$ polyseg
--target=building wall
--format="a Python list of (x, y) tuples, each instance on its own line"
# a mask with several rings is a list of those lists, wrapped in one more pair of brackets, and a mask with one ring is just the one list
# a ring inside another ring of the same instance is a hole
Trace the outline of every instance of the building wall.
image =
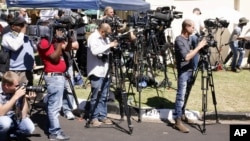
[[(173, 20), (171, 25), (171, 29), (167, 31), (172, 30), (172, 35), (173, 39), (172, 40), (181, 33), (181, 24), (183, 20), (184, 19), (189, 17), (192, 13), (193, 8), (197, 7), (201, 9), (202, 15), (204, 19), (212, 18), (213, 19), (217, 18), (222, 19), (229, 19), (231, 20), (229, 25), (228, 28), (224, 29), (219, 29), (214, 36), (215, 36), (218, 43), (218, 48), (222, 49), (221, 55), (223, 60), (227, 55), (230, 50), (228, 45), (224, 45), (228, 43), (228, 41), (229, 37), (234, 27), (238, 22), (238, 19), (243, 16), (249, 19), (250, 19), (250, 12), (249, 8), (250, 2), (249, 0), (145, 0), (145, 1), (150, 3), (151, 4), (151, 8), (153, 11), (157, 7), (167, 6), (171, 6), (172, 5), (176, 7), (175, 11), (179, 11), (183, 12), (183, 18), (181, 19), (175, 19)], [(218, 53), (217, 49), (213, 48), (212, 49), (211, 62), (214, 62), (218, 60), (219, 53)], [(250, 22), (248, 25), (244, 27), (243, 31), (241, 36), (245, 36), (249, 29), (249, 37), (250, 35)], [(247, 62), (248, 50), (246, 50), (245, 57), (243, 61), (242, 66), (246, 66)]]

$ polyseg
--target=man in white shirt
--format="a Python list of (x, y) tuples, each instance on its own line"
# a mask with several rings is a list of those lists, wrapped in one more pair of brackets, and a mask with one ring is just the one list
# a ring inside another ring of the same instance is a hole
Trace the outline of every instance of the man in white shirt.
[[(194, 30), (193, 34), (190, 37), (191, 44), (193, 49), (197, 47), (199, 40), (199, 36), (201, 35), (201, 31), (204, 30), (205, 27), (203, 19), (201, 17), (201, 12), (199, 8), (194, 8), (193, 11), (193, 13), (190, 19), (194, 22)], [(194, 66), (194, 70), (196, 70), (198, 66), (199, 58), (199, 53), (197, 53), (193, 59)]]
[(106, 23), (103, 23), (99, 25), (97, 30), (90, 35), (88, 39), (87, 60), (87, 73), (91, 83), (91, 90), (92, 96), (91, 94), (90, 109), (90, 119), (92, 126), (99, 126), (102, 124), (100, 123), (108, 124), (112, 124), (112, 122), (108, 119), (107, 118), (107, 109), (108, 91), (110, 84), (110, 79), (108, 78), (109, 62), (109, 52), (110, 48), (117, 47), (118, 43), (116, 40), (112, 42), (109, 42), (107, 35), (107, 34), (111, 33), (111, 29), (110, 25)]

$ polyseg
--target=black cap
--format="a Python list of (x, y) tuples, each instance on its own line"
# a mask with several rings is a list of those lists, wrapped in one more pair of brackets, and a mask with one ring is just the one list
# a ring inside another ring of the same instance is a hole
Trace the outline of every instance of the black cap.
[(195, 8), (194, 7), (193, 12), (198, 11), (199, 11), (200, 15), (201, 14), (201, 10), (199, 8)]
[(12, 25), (21, 25), (26, 23), (25, 19), (23, 17), (19, 16), (18, 17), (14, 17), (14, 18), (10, 20), (9, 24)]

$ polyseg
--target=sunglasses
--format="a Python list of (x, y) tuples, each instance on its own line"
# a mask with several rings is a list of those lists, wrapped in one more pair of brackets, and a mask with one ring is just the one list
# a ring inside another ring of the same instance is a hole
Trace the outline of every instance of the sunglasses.
[(15, 24), (15, 26), (24, 27), (26, 25), (23, 23), (19, 24)]

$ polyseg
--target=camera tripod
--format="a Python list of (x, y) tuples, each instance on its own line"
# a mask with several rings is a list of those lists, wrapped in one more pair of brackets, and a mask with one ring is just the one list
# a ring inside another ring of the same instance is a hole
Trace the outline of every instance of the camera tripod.
[[(201, 71), (201, 82), (202, 98), (202, 102), (203, 120), (203, 129), (201, 129), (201, 133), (202, 131), (203, 135), (206, 131), (206, 118), (207, 106), (207, 102), (208, 86), (210, 86), (211, 90), (212, 98), (215, 110), (216, 122), (217, 123), (219, 123), (218, 117), (217, 110), (216, 106), (217, 104), (215, 93), (214, 83), (212, 73), (212, 68), (210, 62), (210, 56), (208, 50), (207, 48), (205, 52), (207, 53), (203, 54), (201, 53), (199, 62), (198, 63), (198, 67), (194, 72), (190, 82), (188, 83), (186, 92), (184, 104), (182, 109), (184, 114), (185, 112), (185, 108), (191, 91), (192, 87), (194, 84), (197, 77), (199, 71)], [(202, 48), (205, 49), (205, 48), (206, 47)]]
[[(80, 111), (78, 99), (76, 93), (74, 89), (74, 86), (70, 78), (70, 76), (68, 72), (66, 72), (65, 75), (66, 79), (65, 77), (66, 80), (69, 84), (70, 88), (72, 92), (72, 95), (76, 103), (77, 109), (73, 110), (75, 111), (74, 113), (78, 114), (81, 119), (83, 116), (83, 112), (81, 109)], [(31, 107), (30, 111), (30, 115), (31, 115), (34, 109), (34, 108), (38, 107), (36, 108), (45, 108), (44, 106), (46, 105), (42, 105), (38, 103), (35, 103), (38, 97), (35, 97), (34, 102)], [(45, 72), (42, 72), (38, 82), (38, 86), (42, 86), (44, 79)], [(69, 98), (68, 94), (66, 95), (67, 101), (70, 101)], [(73, 104), (72, 106), (70, 102), (69, 105), (70, 103), (69, 107), (73, 107)]]
[(163, 68), (164, 74), (164, 79), (160, 82), (159, 87), (164, 87), (165, 89), (168, 85), (168, 88), (170, 88), (172, 84), (173, 83), (169, 81), (167, 74), (167, 61), (169, 60), (171, 65), (173, 65), (172, 67), (173, 73), (175, 77), (176, 81), (177, 79), (177, 78), (175, 70), (175, 62), (174, 49), (173, 44), (171, 40), (171, 37), (173, 37), (172, 33), (173, 34), (171, 29), (167, 29), (168, 34), (166, 38), (165, 39), (165, 35), (164, 30), (160, 32), (158, 39), (160, 40), (159, 43), (163, 45), (160, 46), (163, 46), (161, 50), (161, 52), (163, 59), (163, 64), (164, 70)]
[[(143, 32), (137, 34), (136, 49), (136, 51), (134, 51), (133, 62), (133, 70), (132, 74), (130, 78), (129, 90), (128, 90), (129, 92), (131, 87), (132, 92), (133, 94), (133, 90), (132, 85), (134, 83), (136, 85), (137, 91), (139, 94), (139, 99), (138, 103), (139, 103), (138, 107), (137, 106), (136, 104), (134, 108), (138, 108), (138, 117), (138, 122), (141, 122), (142, 121), (142, 117), (141, 110), (142, 110), (141, 105), (141, 96), (142, 90), (144, 86), (142, 86), (142, 82), (145, 81), (144, 78), (144, 73), (146, 70), (146, 74), (147, 76), (149, 70), (150, 75), (152, 75), (153, 82), (153, 86), (155, 89), (158, 97), (160, 97), (159, 95), (157, 83), (155, 81), (155, 76), (153, 71), (153, 67), (151, 63), (151, 57), (152, 57), (149, 50), (146, 47), (145, 41), (145, 37), (143, 34)], [(155, 38), (151, 38), (150, 43), (151, 48), (154, 49), (158, 48), (158, 45), (155, 36), (151, 36)], [(160, 100), (158, 98), (159, 102), (160, 104)], [(152, 58), (155, 59), (157, 58)]]
[[(115, 82), (113, 82), (115, 96), (119, 103), (121, 121), (124, 121), (124, 116), (126, 115), (127, 122), (128, 126), (128, 130), (125, 129), (118, 125), (120, 124), (113, 121), (111, 122), (116, 125), (116, 126), (129, 134), (132, 134), (133, 132), (133, 128), (134, 128), (131, 122), (131, 115), (130, 110), (127, 103), (127, 94), (125, 90), (124, 76), (123, 75), (121, 59), (122, 57), (122, 53), (118, 46), (117, 48), (119, 48), (114, 50), (116, 51), (112, 51), (109, 56), (109, 63), (110, 67), (108, 69), (107, 73), (105, 77), (106, 79), (110, 79), (107, 81), (111, 81), (112, 77), (112, 73), (110, 72), (113, 72), (115, 77)], [(98, 102), (95, 103), (95, 104), (91, 111), (90, 110), (89, 118), (91, 118), (91, 116), (94, 112), (97, 107), (98, 103)], [(104, 84), (106, 83), (102, 83), (101, 89), (98, 94), (96, 101), (99, 101), (98, 99), (100, 99), (101, 95), (102, 90), (103, 92)], [(90, 128), (90, 120), (88, 120), (86, 124), (87, 129), (89, 126)]]

